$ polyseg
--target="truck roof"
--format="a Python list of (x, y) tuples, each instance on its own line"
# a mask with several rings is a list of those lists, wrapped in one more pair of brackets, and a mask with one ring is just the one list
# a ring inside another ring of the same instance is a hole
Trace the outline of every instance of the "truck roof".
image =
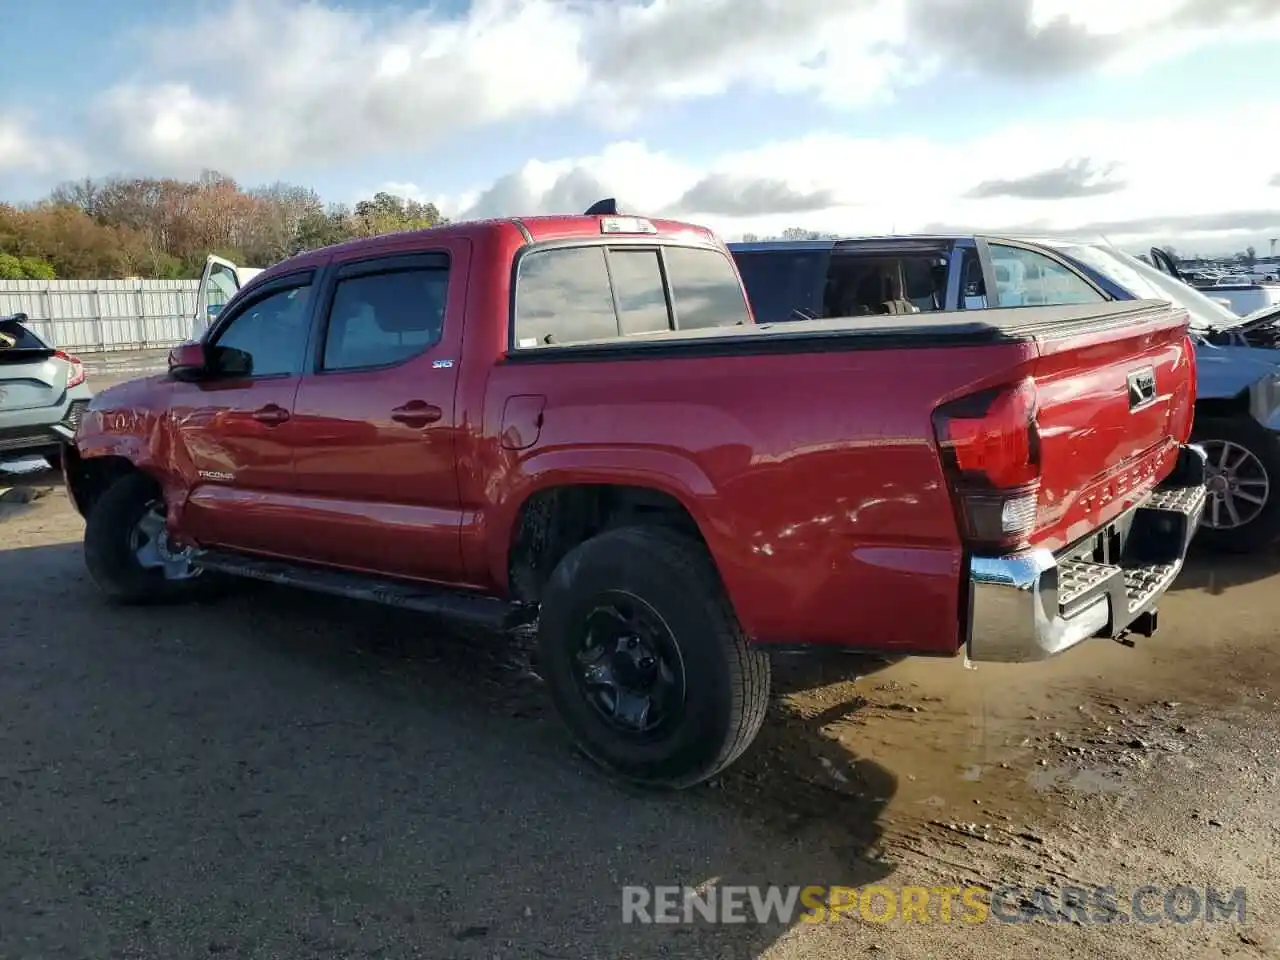
[[(525, 242), (532, 243), (607, 235), (631, 236), (646, 234), (658, 239), (677, 239), (715, 245), (720, 243), (709, 228), (679, 221), (641, 217), (629, 214), (607, 215), (581, 214), (488, 219), (456, 222), (428, 229), (359, 238), (301, 253), (268, 268), (263, 274), (274, 274), (307, 266), (325, 259), (335, 253), (355, 252), (365, 247), (382, 246), (392, 239), (400, 240), (408, 247), (411, 238), (430, 239), (476, 238), (513, 229), (524, 235)], [(646, 228), (635, 229), (637, 223)]]

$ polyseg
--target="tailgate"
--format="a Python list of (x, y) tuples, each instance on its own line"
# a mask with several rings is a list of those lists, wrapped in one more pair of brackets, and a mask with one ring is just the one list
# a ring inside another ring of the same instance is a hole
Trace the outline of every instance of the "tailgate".
[(1190, 434), (1196, 387), (1194, 348), (1187, 334), (1188, 314), (1179, 308), (1151, 310), (1119, 326), (1039, 337), (1038, 354), (1031, 371), (1037, 395), (1041, 474), (1034, 542), (1055, 550), (1093, 533), (1135, 505), (1172, 470), (1178, 447)]

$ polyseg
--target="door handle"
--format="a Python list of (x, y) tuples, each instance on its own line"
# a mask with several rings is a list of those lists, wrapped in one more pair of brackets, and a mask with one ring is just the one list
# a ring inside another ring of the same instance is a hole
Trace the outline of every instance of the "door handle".
[(441, 408), (419, 400), (414, 400), (394, 409), (390, 415), (393, 420), (411, 427), (422, 427), (440, 420), (443, 414)]
[(289, 411), (275, 404), (269, 404), (251, 413), (252, 419), (269, 426), (281, 425), (291, 417)]

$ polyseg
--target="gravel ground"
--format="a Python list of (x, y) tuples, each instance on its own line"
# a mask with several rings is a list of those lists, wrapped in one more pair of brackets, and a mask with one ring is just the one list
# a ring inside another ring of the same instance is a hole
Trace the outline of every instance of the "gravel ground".
[[(389, 609), (258, 586), (212, 606), (122, 610), (103, 605), (82, 569), (79, 520), (46, 474), (0, 496), (0, 769), (0, 958), (198, 957), (679, 958), (1262, 957), (1280, 954), (1277, 893), (1280, 654), (1276, 650), (1278, 558), (1223, 562), (1197, 557), (1162, 607), (1162, 633), (1132, 649), (1103, 641), (1044, 665), (966, 669), (951, 660), (783, 669), (771, 720), (752, 750), (715, 784), (675, 796), (642, 795), (607, 784), (569, 750), (527, 660), (497, 638), (445, 635), (425, 619)], [(1142, 885), (1247, 888), (1246, 921), (1144, 924), (887, 922), (646, 926), (621, 923), (622, 884), (812, 885), (1114, 885), (1122, 901)]]

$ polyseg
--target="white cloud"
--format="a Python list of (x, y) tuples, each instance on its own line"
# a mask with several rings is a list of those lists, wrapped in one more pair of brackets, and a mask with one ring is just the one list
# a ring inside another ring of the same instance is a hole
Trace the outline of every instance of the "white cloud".
[[(613, 130), (670, 102), (759, 89), (816, 97), (832, 107), (855, 108), (942, 70), (972, 70), (1020, 82), (1168, 56), (1197, 44), (1257, 36), (1280, 25), (1280, 6), (1270, 0), (799, 0), (476, 0), (461, 14), (446, 13), (439, 5), (359, 11), (328, 0), (234, 0), (185, 26), (152, 31), (134, 74), (105, 91), (86, 112), (86, 155), (113, 167), (187, 176), (209, 167), (266, 177), (411, 150), (421, 154), (467, 128), (575, 112)], [(10, 147), (0, 166), (15, 164)]]
[[(637, 209), (697, 217), (727, 232), (774, 231), (792, 225), (852, 232), (911, 230), (938, 224), (1055, 229), (1143, 220), (1265, 209), (1266, 185), (1277, 172), (1262, 150), (1241, 149), (1241, 130), (1266, 130), (1277, 120), (1274, 106), (1187, 121), (1135, 118), (1128, 123), (1019, 124), (957, 145), (919, 136), (874, 141), (826, 133), (726, 154), (695, 166), (669, 150), (625, 139), (626, 123), (672, 102), (763, 90), (815, 97), (833, 108), (853, 110), (942, 71), (980, 73), (1031, 89), (1041, 80), (1103, 69), (1130, 71), (1198, 45), (1280, 34), (1280, 4), (1271, 0), (736, 0), (476, 0), (461, 14), (434, 5), (361, 11), (326, 0), (234, 0), (181, 28), (152, 31), (134, 74), (103, 92), (87, 109), (83, 141), (72, 146), (42, 135), (30, 118), (0, 117), (0, 173), (6, 170), (60, 177), (117, 171), (189, 176), (211, 166), (246, 178), (305, 177), (335, 163), (429, 151), (465, 130), (561, 115), (590, 119), (619, 139), (593, 157), (526, 159), (507, 176), (448, 198), (401, 182), (392, 191), (434, 201), (456, 216), (579, 210), (603, 195), (615, 194)], [(1070, 202), (1052, 200), (1054, 190), (1075, 191)]]
[[(731, 238), (746, 232), (772, 234), (791, 226), (849, 234), (904, 232), (949, 228), (1036, 232), (1103, 231), (1117, 239), (1222, 242), (1280, 234), (1280, 199), (1269, 188), (1278, 166), (1268, 152), (1237, 149), (1239, 130), (1280, 124), (1280, 104), (1264, 102), (1197, 119), (1194, 138), (1182, 118), (1015, 125), (958, 144), (915, 137), (875, 140), (827, 134), (767, 144), (694, 165), (636, 142), (619, 142), (592, 157), (533, 160), (488, 186), (440, 202), (445, 214), (464, 218), (546, 213), (579, 213), (600, 197), (616, 196), (635, 212), (673, 214), (710, 225)], [(412, 184), (399, 184), (405, 196), (420, 193)]]
[(74, 146), (58, 138), (38, 137), (30, 118), (24, 115), (0, 113), (0, 174), (8, 173), (38, 175), (57, 178), (75, 174), (79, 163), (84, 161)]

